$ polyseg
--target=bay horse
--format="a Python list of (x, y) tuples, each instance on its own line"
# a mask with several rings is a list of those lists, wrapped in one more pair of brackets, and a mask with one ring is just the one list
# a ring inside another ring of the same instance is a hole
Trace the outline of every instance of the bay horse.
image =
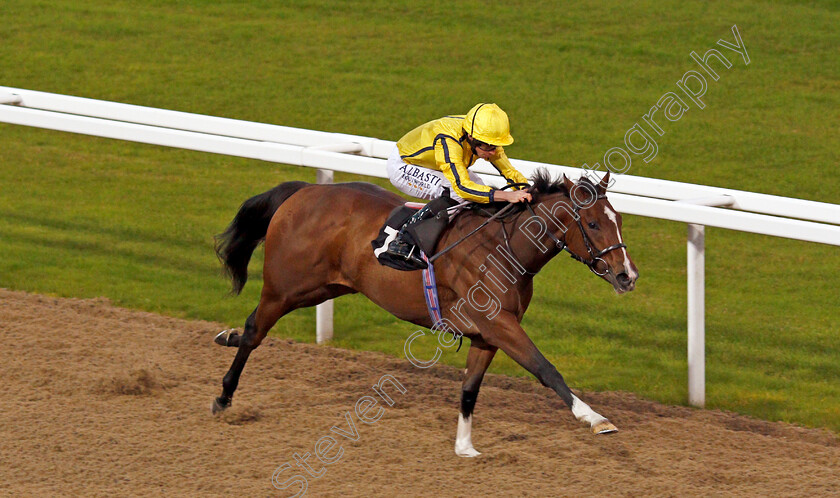
[[(594, 434), (616, 432), (616, 427), (573, 394), (556, 368), (541, 353), (520, 325), (533, 295), (532, 277), (564, 248), (610, 284), (618, 294), (633, 290), (639, 273), (628, 254), (621, 235), (622, 219), (606, 199), (609, 173), (596, 185), (585, 177), (575, 183), (565, 177), (553, 181), (546, 171), (539, 170), (533, 179), (531, 205), (509, 217), (494, 220), (476, 235), (460, 240), (488, 219), (473, 210), (464, 210), (450, 223), (438, 242), (438, 249), (461, 242), (434, 262), (443, 321), (459, 325), (458, 332), (470, 340), (454, 451), (460, 456), (477, 456), (470, 437), (472, 416), (482, 379), (499, 348), (561, 397), (578, 420), (589, 425)], [(406, 272), (379, 265), (370, 246), (390, 212), (406, 200), (378, 186), (363, 182), (325, 185), (289, 181), (245, 201), (225, 232), (217, 236), (216, 251), (232, 281), (234, 293), (239, 293), (247, 280), (247, 267), (254, 249), (265, 240), (263, 283), (259, 304), (246, 320), (243, 334), (225, 330), (216, 337), (216, 343), (239, 348), (224, 379), (222, 393), (213, 402), (212, 409), (215, 414), (229, 407), (247, 359), (280, 317), (298, 308), (310, 307), (345, 294), (361, 292), (377, 305), (401, 319), (426, 328), (434, 327), (426, 306), (419, 273)], [(491, 293), (497, 305), (487, 313)], [(478, 303), (479, 287), (484, 292), (483, 303)]]

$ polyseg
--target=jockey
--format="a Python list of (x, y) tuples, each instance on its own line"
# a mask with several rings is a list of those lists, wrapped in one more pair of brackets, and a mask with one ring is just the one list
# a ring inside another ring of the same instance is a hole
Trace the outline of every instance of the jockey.
[[(513, 143), (507, 114), (494, 103), (479, 103), (465, 115), (448, 116), (423, 124), (409, 132), (398, 141), (387, 162), (387, 170), (391, 183), (402, 192), (415, 197), (426, 199), (438, 199), (449, 190), (452, 200), (485, 203), (504, 201), (514, 203), (531, 200), (531, 195), (523, 190), (501, 190), (485, 185), (475, 173), (467, 170), (480, 158), (490, 162), (509, 183), (528, 183), (527, 179), (511, 165), (502, 147)], [(388, 245), (387, 253), (411, 261), (423, 269), (427, 266), (411, 243), (405, 240), (405, 231), (411, 225), (429, 216), (441, 208), (432, 201), (412, 216), (400, 231), (398, 237)]]

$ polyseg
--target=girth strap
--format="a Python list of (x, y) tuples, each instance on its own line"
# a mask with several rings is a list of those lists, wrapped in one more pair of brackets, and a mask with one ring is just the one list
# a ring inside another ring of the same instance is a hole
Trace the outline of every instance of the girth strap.
[[(428, 266), (422, 271), (424, 288), (424, 295), (428, 311), (433, 324), (433, 328), (438, 327), (442, 322), (442, 317), (433, 263), (425, 254), (421, 252), (421, 256), (426, 262)], [(460, 341), (456, 352), (460, 351), (463, 341), (463, 335), (457, 335)], [(438, 329), (439, 333), (443, 331)]]

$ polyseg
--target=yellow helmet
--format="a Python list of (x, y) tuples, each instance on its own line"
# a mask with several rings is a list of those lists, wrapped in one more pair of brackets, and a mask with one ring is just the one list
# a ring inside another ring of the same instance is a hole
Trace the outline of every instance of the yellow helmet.
[(510, 126), (508, 116), (500, 107), (493, 103), (480, 103), (475, 106), (469, 111), (464, 120), (463, 129), (474, 138), (480, 141), (491, 145), (504, 146), (512, 144), (514, 140), (510, 133)]

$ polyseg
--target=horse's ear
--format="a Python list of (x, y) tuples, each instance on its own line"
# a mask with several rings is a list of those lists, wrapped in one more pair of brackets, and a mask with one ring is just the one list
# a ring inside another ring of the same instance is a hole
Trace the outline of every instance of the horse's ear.
[(601, 180), (597, 186), (597, 192), (598, 196), (604, 196), (609, 185), (610, 174), (609, 170)]
[(569, 178), (568, 179), (564, 173), (562, 179), (562, 180), (565, 187), (566, 187), (567, 191), (571, 193), (575, 184)]

